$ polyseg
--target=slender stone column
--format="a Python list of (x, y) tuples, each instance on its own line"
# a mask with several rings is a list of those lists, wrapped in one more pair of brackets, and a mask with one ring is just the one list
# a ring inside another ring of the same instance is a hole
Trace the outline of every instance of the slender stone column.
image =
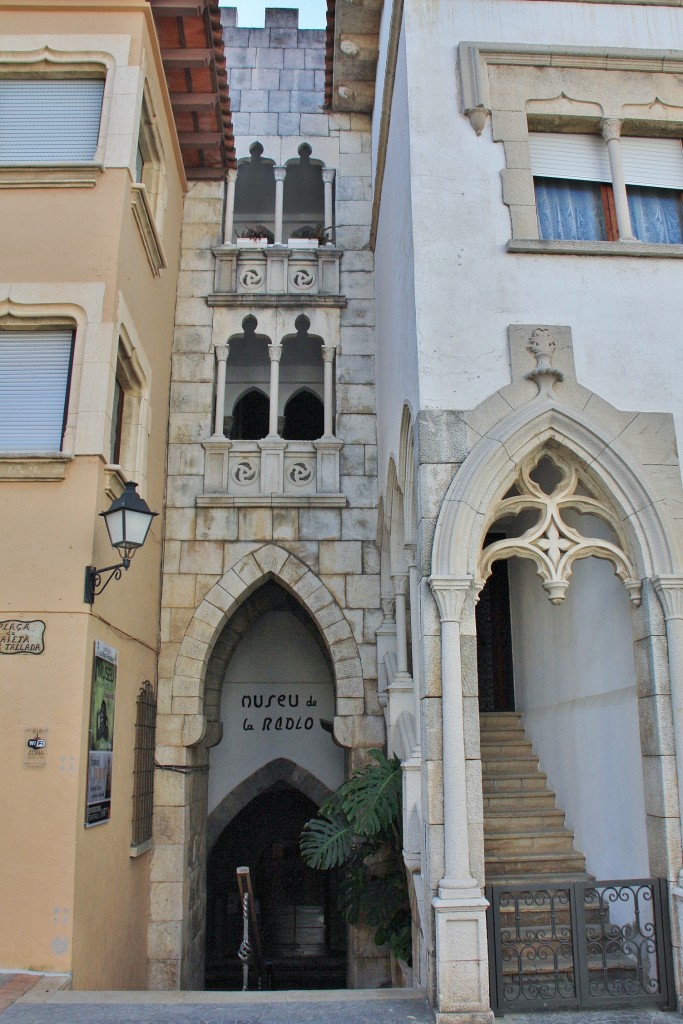
[(274, 240), (276, 245), (281, 245), (283, 241), (283, 212), (284, 182), (286, 174), (286, 167), (274, 167), (275, 185), (275, 217)]
[(227, 173), (227, 184), (224, 223), (224, 235), (223, 233), (224, 244), (232, 244), (232, 239), (234, 219), (235, 186), (238, 173), (236, 169), (230, 169)]
[(322, 173), (324, 188), (324, 228), (329, 230), (328, 240), (332, 241), (332, 234), (334, 225), (333, 204), (332, 187), (335, 175), (335, 168), (323, 168)]
[(408, 579), (407, 574), (393, 574), (391, 578), (394, 586), (395, 602), (395, 615), (397, 638), (397, 672), (402, 676), (408, 673), (407, 649), (406, 608), (406, 594)]
[(336, 350), (335, 346), (326, 346), (322, 345), (321, 350), (324, 366), (324, 432), (323, 436), (327, 438), (334, 436), (333, 425), (333, 377), (334, 361)]
[(417, 564), (416, 545), (412, 544), (405, 544), (405, 550), (409, 571), (409, 592), (411, 616), (411, 645), (413, 654), (412, 667), (412, 672), (414, 687), (416, 746), (411, 757), (420, 759), (421, 755), (420, 718), (420, 703), (421, 669), (419, 654), (420, 645), (419, 626), (419, 588)]
[[(683, 835), (683, 576), (666, 575), (655, 578), (652, 583), (658, 595), (665, 615), (668, 652), (668, 656), (677, 779), (679, 795), (679, 816)], [(679, 865), (678, 887), (683, 886), (683, 868)]]
[(465, 599), (471, 590), (472, 578), (430, 577), (430, 585), (438, 606), (441, 625), (443, 754), (445, 874), (439, 885), (439, 895), (444, 898), (454, 895), (460, 896), (463, 890), (479, 893), (477, 882), (471, 875), (469, 863), (469, 842), (467, 808), (460, 640), (460, 620)]
[(274, 437), (278, 436), (278, 414), (279, 392), (279, 366), (282, 353), (282, 346), (278, 344), (268, 344), (268, 352), (270, 360), (270, 383), (269, 406), (269, 436)]
[(601, 121), (601, 132), (607, 146), (619, 235), (619, 241), (635, 241), (630, 218), (623, 166), (622, 155), (620, 143), (621, 121), (615, 118), (606, 118)]
[(213, 438), (224, 438), (224, 432), (225, 393), (226, 377), (226, 366), (229, 353), (229, 344), (222, 346), (216, 346), (215, 350), (217, 366), (216, 381), (216, 393), (215, 412), (214, 429)]

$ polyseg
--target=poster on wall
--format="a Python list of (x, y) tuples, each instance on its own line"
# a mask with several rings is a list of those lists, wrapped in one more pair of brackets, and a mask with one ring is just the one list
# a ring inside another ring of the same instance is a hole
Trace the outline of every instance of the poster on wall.
[(117, 671), (117, 651), (100, 641), (95, 641), (91, 706), (89, 725), (89, 745), (85, 826), (91, 826), (108, 822), (111, 812), (111, 793), (116, 675)]

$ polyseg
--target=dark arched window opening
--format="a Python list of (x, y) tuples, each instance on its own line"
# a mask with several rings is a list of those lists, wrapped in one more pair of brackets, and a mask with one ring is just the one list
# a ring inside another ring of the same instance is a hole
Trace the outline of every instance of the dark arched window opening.
[(263, 146), (256, 141), (250, 148), (250, 158), (240, 162), (235, 189), (234, 210), (234, 223), (236, 236), (239, 237), (246, 228), (263, 225), (270, 230), (274, 225), (275, 193), (274, 161), (263, 158)]
[(287, 440), (315, 440), (322, 436), (324, 429), (324, 409), (322, 401), (312, 392), (306, 389), (299, 392), (287, 402), (284, 412), (284, 419), (283, 438)]
[(321, 161), (311, 159), (311, 146), (304, 142), (298, 149), (299, 159), (287, 162), (284, 189), (284, 203), (283, 207), (285, 236), (305, 226), (311, 228), (317, 227), (323, 231), (332, 225), (324, 225), (324, 189)]
[(231, 440), (258, 440), (263, 438), (268, 434), (269, 424), (269, 399), (260, 391), (253, 389), (245, 393), (236, 403), (234, 407), (231, 434)]

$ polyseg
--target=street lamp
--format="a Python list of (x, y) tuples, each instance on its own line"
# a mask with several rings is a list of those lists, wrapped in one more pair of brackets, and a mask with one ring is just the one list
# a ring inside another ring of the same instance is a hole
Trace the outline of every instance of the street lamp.
[[(98, 569), (94, 566), (86, 566), (85, 575), (84, 601), (92, 605), (96, 595), (101, 594), (112, 578), (120, 579), (123, 571), (128, 569), (135, 551), (144, 544), (153, 519), (158, 514), (151, 511), (146, 503), (136, 491), (137, 483), (130, 481), (119, 498), (115, 499), (108, 510), (100, 514), (104, 519), (112, 546), (117, 550), (122, 560), (119, 564)], [(109, 576), (102, 583), (102, 574), (109, 572)]]

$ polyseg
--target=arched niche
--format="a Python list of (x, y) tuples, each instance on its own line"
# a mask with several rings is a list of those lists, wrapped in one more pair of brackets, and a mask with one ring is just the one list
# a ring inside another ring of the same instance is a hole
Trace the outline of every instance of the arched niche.
[[(251, 313), (242, 320), (242, 333), (231, 336), (229, 340), (228, 372), (226, 376), (225, 403), (227, 414), (224, 421), (224, 434), (233, 439), (260, 439), (268, 434), (268, 402), (270, 371), (268, 352), (269, 338), (258, 331), (258, 321)], [(258, 407), (263, 405), (260, 395), (265, 396), (265, 426), (262, 433), (253, 434), (260, 420)], [(239, 402), (244, 402), (243, 410), (236, 409)]]
[(263, 225), (272, 232), (274, 228), (275, 206), (275, 190), (274, 161), (263, 157), (263, 145), (259, 142), (254, 142), (250, 147), (250, 157), (239, 162), (237, 178), (235, 186), (234, 213), (234, 226), (236, 237), (240, 236), (245, 228)]
[(253, 593), (226, 624), (212, 654), (207, 671), (207, 684), (220, 700), (214, 706), (222, 726), (222, 740), (210, 750), (208, 805), (209, 814), (246, 779), (278, 757), (291, 761), (320, 780), (330, 790), (342, 782), (344, 775), (344, 752), (334, 744), (329, 728), (335, 712), (333, 677), (329, 655), (315, 624), (297, 601), (274, 581), (269, 581)]
[[(296, 333), (285, 335), (282, 339), (282, 355), (280, 363), (279, 404), (279, 416), (286, 418), (286, 407), (294, 396), (307, 392), (313, 397), (317, 397), (322, 408), (324, 393), (324, 368), (321, 349), (322, 338), (309, 333), (310, 321), (303, 313), (295, 321)], [(317, 419), (311, 421), (305, 431), (310, 436), (297, 438), (301, 440), (313, 440), (319, 438), (323, 432), (322, 424), (316, 434)], [(311, 411), (318, 407), (311, 405)]]
[(283, 222), (283, 237), (286, 238), (306, 226), (315, 227), (316, 225), (331, 229), (332, 225), (324, 225), (324, 186), (322, 174), (323, 162), (312, 158), (312, 149), (308, 143), (304, 143), (298, 147), (299, 158), (286, 162), (286, 173), (284, 185)]

